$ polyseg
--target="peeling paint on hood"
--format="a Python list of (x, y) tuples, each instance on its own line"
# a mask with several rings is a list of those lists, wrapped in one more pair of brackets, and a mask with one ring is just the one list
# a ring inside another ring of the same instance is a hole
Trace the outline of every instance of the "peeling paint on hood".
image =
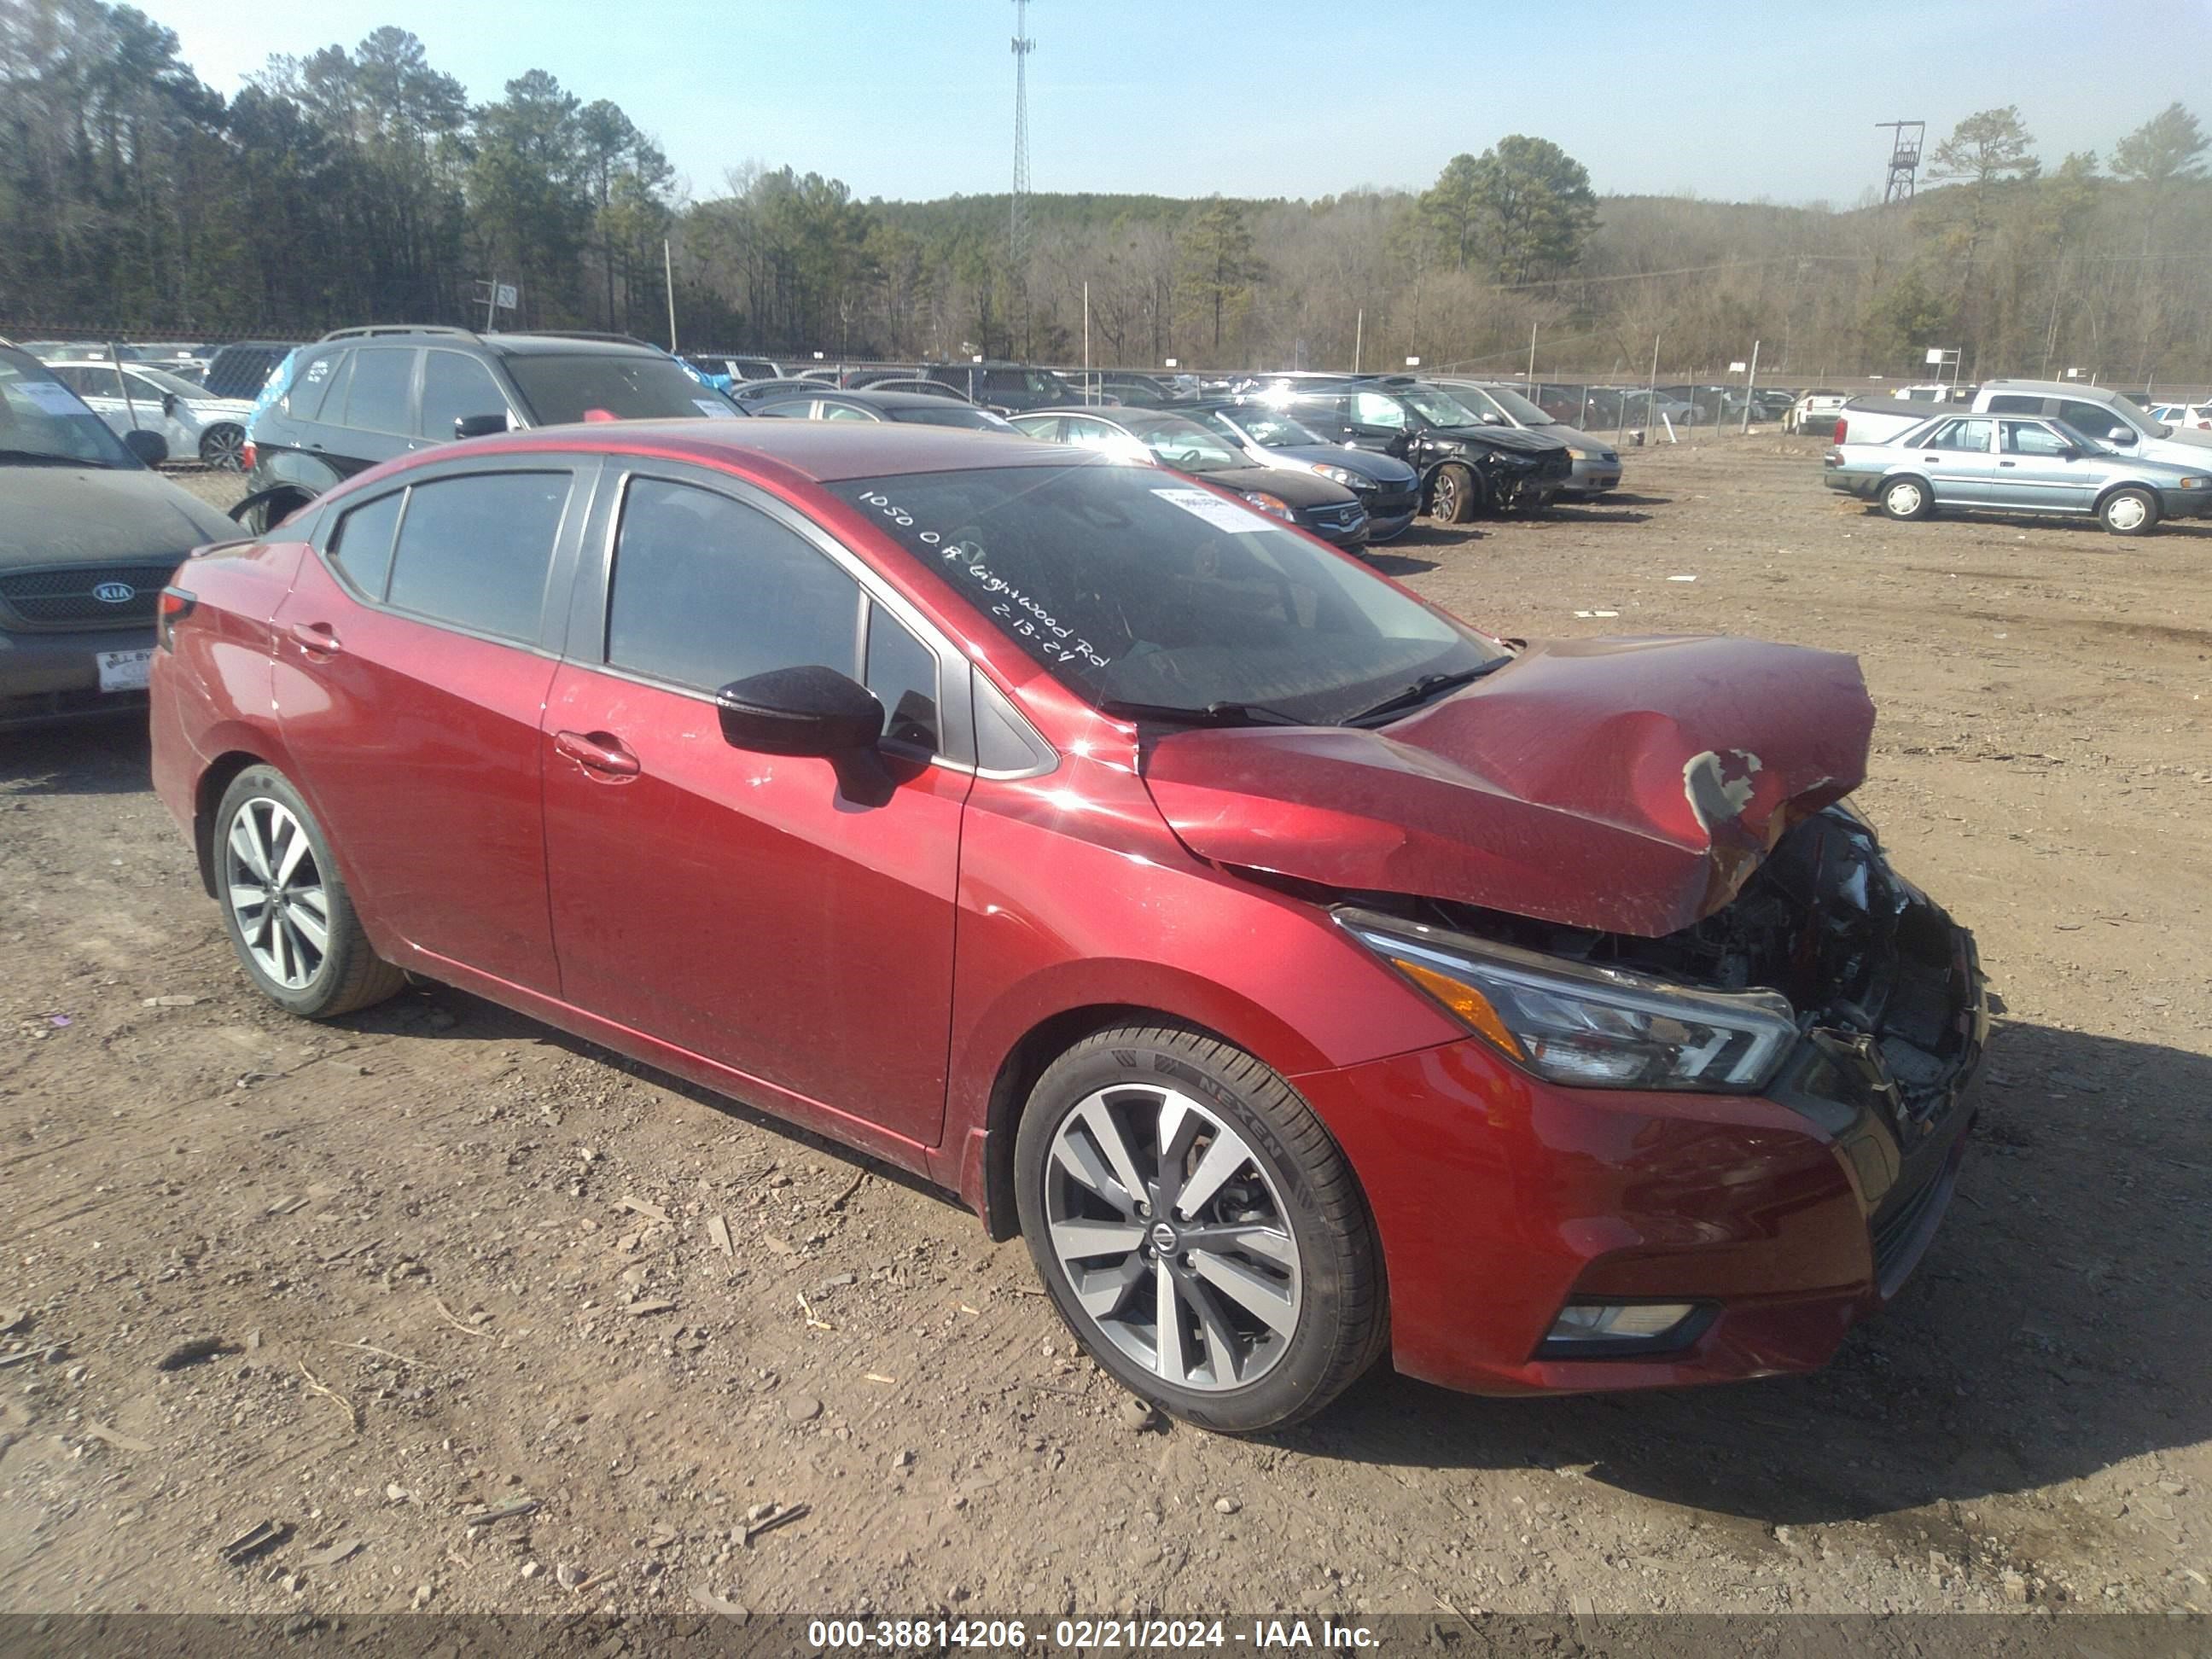
[(1144, 758), (1146, 782), (1176, 834), (1199, 858), (1346, 890), (1400, 892), (1466, 902), (1562, 924), (1654, 938), (1678, 931), (1728, 902), (1790, 825), (1850, 793), (1863, 779), (1875, 713), (1855, 658), (1840, 653), (1721, 636), (1657, 636), (1536, 643), (1510, 666), (1382, 729), (1269, 726), (1177, 730), (1156, 739)]

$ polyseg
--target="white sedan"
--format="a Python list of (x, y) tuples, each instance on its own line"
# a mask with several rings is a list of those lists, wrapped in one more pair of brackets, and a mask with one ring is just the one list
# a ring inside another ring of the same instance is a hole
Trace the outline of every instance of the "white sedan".
[(248, 400), (217, 398), (204, 388), (151, 364), (81, 362), (49, 363), (48, 368), (118, 435), (137, 429), (153, 430), (166, 439), (172, 457), (180, 459), (196, 456), (203, 465), (222, 471), (239, 471), (251, 404)]

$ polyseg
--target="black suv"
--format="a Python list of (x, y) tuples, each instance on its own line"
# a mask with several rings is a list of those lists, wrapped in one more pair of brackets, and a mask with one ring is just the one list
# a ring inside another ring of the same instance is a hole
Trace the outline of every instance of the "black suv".
[(299, 353), (286, 391), (254, 422), (244, 459), (249, 470), (248, 494), (232, 515), (249, 530), (261, 532), (348, 476), (425, 447), (509, 429), (597, 419), (741, 417), (744, 412), (657, 347), (620, 336), (483, 333), (446, 327), (392, 325), (337, 330)]
[(1433, 519), (1449, 523), (1465, 522), (1478, 512), (1537, 512), (1547, 507), (1571, 478), (1573, 458), (1565, 443), (1539, 432), (1481, 424), (1480, 419), (1438, 388), (1402, 375), (1328, 385), (1287, 386), (1282, 397), (1265, 398), (1329, 441), (1390, 454), (1413, 465), (1419, 476), (1423, 498)]

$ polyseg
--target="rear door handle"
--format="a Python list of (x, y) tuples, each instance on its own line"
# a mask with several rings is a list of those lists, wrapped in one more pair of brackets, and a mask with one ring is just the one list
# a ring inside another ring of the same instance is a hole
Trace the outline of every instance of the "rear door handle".
[(604, 732), (587, 734), (562, 730), (554, 736), (556, 751), (576, 763), (588, 771), (611, 778), (625, 778), (637, 775), (641, 769), (639, 758), (617, 738)]
[(343, 652), (342, 643), (330, 625), (323, 623), (300, 623), (292, 624), (289, 631), (292, 641), (310, 655), (327, 658), (339, 654)]
[(2009, 460), (2002, 460), (1998, 464), (2001, 468), (2010, 468), (2015, 466), (2015, 462)]

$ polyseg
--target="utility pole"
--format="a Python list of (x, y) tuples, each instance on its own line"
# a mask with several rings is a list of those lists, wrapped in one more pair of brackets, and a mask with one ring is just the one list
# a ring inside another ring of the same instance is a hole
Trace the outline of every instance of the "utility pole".
[(1364, 307), (1358, 310), (1356, 316), (1355, 332), (1355, 348), (1353, 374), (1357, 374), (1360, 372), (1362, 347), (1364, 343)]
[(1745, 404), (1740, 432), (1747, 434), (1752, 412), (1752, 394), (1755, 383), (1761, 342), (1755, 340), (1747, 375)]
[(1534, 374), (1536, 358), (1538, 324), (1532, 321), (1528, 364), (1526, 380), (1528, 390), (1528, 395), (1533, 399), (1535, 384)]
[(664, 270), (666, 295), (671, 355), (674, 355), (678, 348), (678, 339), (675, 298), (672, 275), (672, 256), (670, 240), (664, 238)]
[(1010, 202), (1008, 264), (1014, 308), (1023, 328), (1023, 349), (1016, 355), (1027, 356), (1026, 254), (1027, 201), (1030, 191), (1029, 138), (1026, 96), (1026, 63), (1036, 44), (1026, 33), (1026, 9), (1029, 0), (1013, 0), (1018, 21), (1011, 46), (1016, 65), (1013, 173)]

